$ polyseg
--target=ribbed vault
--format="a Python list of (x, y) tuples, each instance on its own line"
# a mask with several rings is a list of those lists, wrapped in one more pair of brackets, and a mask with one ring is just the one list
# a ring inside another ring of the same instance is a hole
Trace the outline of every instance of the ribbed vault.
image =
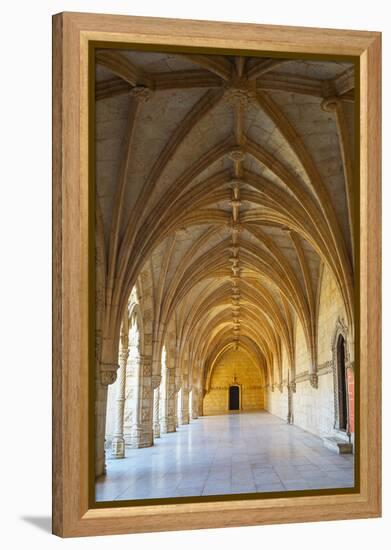
[(97, 290), (101, 311), (98, 317), (102, 364), (115, 363), (122, 322), (131, 291), (136, 285), (144, 318), (145, 340), (153, 357), (154, 374), (159, 377), (159, 360), (164, 345), (174, 340), (179, 365), (187, 358), (189, 383), (207, 390), (214, 365), (229, 348), (244, 349), (263, 371), (270, 384), (281, 383), (282, 354), (285, 349), (293, 380), (295, 372), (294, 334), (297, 322), (302, 325), (311, 363), (310, 370), (316, 370), (317, 342), (317, 300), (322, 266), (327, 264), (341, 293), (350, 326), (353, 318), (353, 178), (352, 155), (354, 79), (351, 65), (343, 63), (205, 55), (187, 55), (111, 50), (97, 52), (96, 90), (97, 168)]

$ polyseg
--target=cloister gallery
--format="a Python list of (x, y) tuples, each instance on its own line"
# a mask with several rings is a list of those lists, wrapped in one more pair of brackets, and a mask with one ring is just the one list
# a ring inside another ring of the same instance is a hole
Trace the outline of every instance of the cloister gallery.
[(354, 67), (348, 62), (121, 50), (117, 48), (96, 51), (96, 304), (95, 467), (97, 500), (133, 499), (347, 487), (354, 485), (354, 222), (355, 218), (354, 167)]

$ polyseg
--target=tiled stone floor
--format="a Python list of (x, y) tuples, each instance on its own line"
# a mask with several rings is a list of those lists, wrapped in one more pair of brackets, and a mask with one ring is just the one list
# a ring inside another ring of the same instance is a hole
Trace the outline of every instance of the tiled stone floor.
[(102, 501), (244, 493), (349, 487), (353, 487), (353, 455), (338, 455), (325, 448), (321, 439), (266, 412), (249, 413), (202, 417), (185, 426), (180, 426), (176, 433), (166, 434), (156, 440), (154, 446), (146, 449), (126, 449), (126, 459), (107, 459), (107, 475), (96, 482), (96, 501)]

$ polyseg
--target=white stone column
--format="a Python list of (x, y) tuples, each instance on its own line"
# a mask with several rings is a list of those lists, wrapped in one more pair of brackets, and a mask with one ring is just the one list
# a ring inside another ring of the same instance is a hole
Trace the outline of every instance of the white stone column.
[(192, 388), (189, 392), (189, 420), (192, 419), (192, 411), (193, 403), (192, 405), (193, 399), (193, 391)]
[(175, 395), (176, 396), (175, 401), (175, 423), (177, 429), (181, 423), (181, 399), (182, 391), (180, 387), (176, 392)]
[(117, 375), (117, 393), (115, 417), (115, 431), (113, 435), (112, 446), (112, 458), (125, 458), (124, 420), (125, 398), (126, 372), (126, 367), (129, 353), (127, 337), (123, 343), (119, 356), (119, 367)]
[(160, 436), (160, 385), (159, 385), (154, 389), (153, 398), (153, 434), (154, 438), (159, 438)]

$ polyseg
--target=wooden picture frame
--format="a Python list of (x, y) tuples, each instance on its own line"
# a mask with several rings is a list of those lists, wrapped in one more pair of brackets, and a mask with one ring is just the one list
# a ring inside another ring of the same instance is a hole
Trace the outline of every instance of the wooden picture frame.
[[(380, 404), (381, 395), (380, 358), (381, 349), (380, 298), (381, 131), (380, 127), (381, 35), (376, 32), (305, 28), (76, 13), (61, 13), (53, 17), (53, 470), (53, 534), (64, 537), (144, 532), (376, 517), (381, 515), (381, 427)], [(131, 507), (91, 507), (89, 493), (89, 423), (92, 415), (89, 405), (89, 366), (93, 352), (89, 323), (94, 305), (91, 288), (91, 233), (93, 225), (89, 215), (89, 204), (92, 200), (89, 165), (89, 88), (89, 42), (101, 43), (113, 42), (184, 48), (262, 52), (353, 56), (359, 64), (360, 140), (359, 150), (360, 166), (360, 282), (359, 352), (360, 368), (359, 401), (359, 459), (360, 483), (357, 492), (304, 496), (246, 499), (147, 505)]]

